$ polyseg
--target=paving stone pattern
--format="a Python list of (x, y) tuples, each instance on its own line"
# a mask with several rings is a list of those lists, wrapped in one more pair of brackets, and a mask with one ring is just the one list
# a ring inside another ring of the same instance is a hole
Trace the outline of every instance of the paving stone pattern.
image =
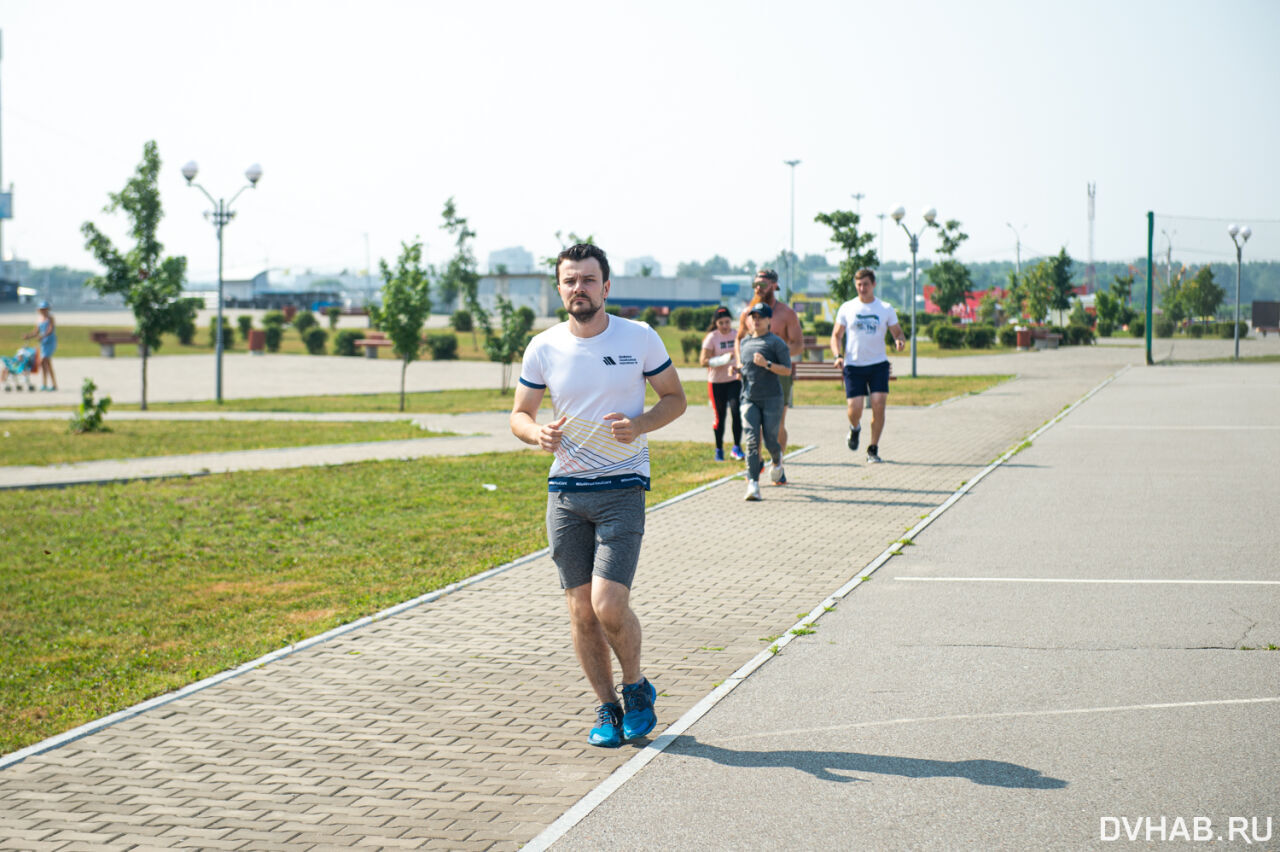
[[(0, 847), (21, 849), (138, 848), (265, 849), (391, 848), (515, 849), (533, 837), (637, 752), (634, 743), (610, 752), (584, 744), (594, 704), (571, 649), (564, 605), (550, 560), (543, 557), (431, 603), (325, 643), (0, 771)], [(651, 513), (633, 601), (645, 628), (645, 670), (660, 691), (658, 733), (850, 577), (984, 466), (1111, 373), (1113, 365), (1090, 364), (1058, 375), (1028, 375), (984, 393), (931, 409), (894, 409), (881, 448), (886, 465), (868, 466), (847, 448), (839, 409), (797, 410), (791, 415), (792, 446), (816, 445), (788, 465), (789, 487), (763, 486), (765, 501), (745, 504), (740, 479)], [(778, 702), (804, 701), (804, 695), (779, 695)]]

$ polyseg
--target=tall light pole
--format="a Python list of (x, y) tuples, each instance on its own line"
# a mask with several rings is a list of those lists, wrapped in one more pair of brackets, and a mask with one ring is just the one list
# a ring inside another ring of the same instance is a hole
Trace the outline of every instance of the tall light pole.
[[(916, 322), (917, 255), (919, 243), (917, 234), (911, 232), (903, 222), (906, 212), (904, 207), (898, 206), (891, 215), (895, 222), (908, 234), (912, 259), (910, 313), (911, 319), (911, 374), (913, 378), (917, 378), (917, 344), (918, 330)], [(936, 210), (931, 207), (922, 212), (927, 227), (935, 227)]]
[(1171, 285), (1171, 254), (1172, 250), (1171, 237), (1168, 231), (1161, 229), (1161, 233), (1165, 237), (1167, 244), (1166, 279), (1166, 291)]
[(795, 253), (794, 231), (795, 213), (794, 193), (795, 187), (795, 166), (801, 163), (799, 159), (785, 161), (783, 162), (791, 168), (791, 204), (790, 227), (790, 254), (788, 258), (788, 277), (787, 298), (789, 302), (793, 297)]
[(251, 165), (244, 173), (248, 183), (243, 187), (228, 201), (216, 199), (201, 185), (193, 181), (198, 173), (198, 164), (194, 161), (190, 161), (183, 166), (181, 171), (189, 186), (197, 187), (215, 207), (213, 211), (205, 213), (205, 217), (215, 225), (218, 245), (218, 271), (217, 316), (215, 336), (216, 369), (215, 396), (217, 404), (222, 404), (223, 313), (223, 229), (234, 217), (235, 213), (231, 209), (231, 205), (245, 189), (255, 188), (263, 173), (262, 168), (257, 164)]
[(1236, 305), (1234, 331), (1234, 359), (1239, 360), (1240, 299), (1242, 252), (1243, 246), (1250, 237), (1252, 232), (1250, 226), (1239, 227), (1234, 223), (1229, 225), (1228, 232), (1236, 249), (1237, 261), (1236, 290)]
[[(1016, 245), (1015, 243), (1016, 259), (1016, 274), (1020, 282), (1021, 280), (1020, 245), (1020, 232), (1012, 224), (1007, 222), (1006, 224), (1015, 235)], [(1027, 227), (1025, 224), (1021, 227), (1024, 229)]]
[(860, 201), (865, 197), (864, 193), (859, 192), (851, 194), (851, 197), (855, 200), (856, 204), (855, 213), (860, 216)]
[(880, 221), (880, 233), (878, 257), (881, 264), (883, 264), (883, 253), (884, 219), (886, 218), (886, 214), (882, 212), (877, 214), (877, 216)]

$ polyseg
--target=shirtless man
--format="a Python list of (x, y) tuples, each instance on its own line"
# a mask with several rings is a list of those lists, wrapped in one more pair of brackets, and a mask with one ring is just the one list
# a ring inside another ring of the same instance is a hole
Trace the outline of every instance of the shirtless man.
[[(771, 332), (781, 338), (787, 344), (793, 365), (803, 351), (803, 336), (799, 318), (792, 308), (776, 298), (778, 283), (778, 273), (770, 268), (760, 268), (753, 283), (754, 297), (740, 316), (738, 332), (739, 346), (743, 338), (751, 333), (748, 321), (751, 309), (757, 303), (765, 303), (772, 310)], [(778, 377), (782, 385), (784, 405), (776, 437), (780, 448), (779, 458), (785, 455), (788, 437), (785, 425), (786, 409), (793, 404), (794, 365), (790, 374)], [(785, 473), (781, 473), (781, 478), (775, 481), (776, 485), (787, 485)]]

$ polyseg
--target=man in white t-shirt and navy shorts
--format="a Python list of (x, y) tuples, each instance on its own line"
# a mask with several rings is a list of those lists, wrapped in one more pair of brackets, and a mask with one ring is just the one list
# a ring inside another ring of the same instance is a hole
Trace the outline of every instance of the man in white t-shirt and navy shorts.
[(905, 340), (895, 309), (885, 302), (875, 298), (876, 279), (873, 270), (862, 268), (855, 273), (855, 281), (858, 297), (844, 303), (837, 312), (830, 343), (837, 364), (843, 371), (849, 425), (848, 445), (851, 451), (858, 450), (861, 430), (860, 422), (866, 399), (869, 395), (872, 411), (871, 436), (866, 452), (867, 463), (880, 463), (879, 444), (885, 421), (885, 412), (889, 387), (890, 368), (886, 350), (885, 330), (892, 335), (897, 351), (903, 351)]
[[(593, 746), (618, 747), (624, 739), (643, 737), (654, 728), (656, 690), (640, 672), (641, 626), (628, 601), (645, 526), (645, 492), (650, 488), (648, 433), (668, 424), (685, 412), (686, 402), (681, 382), (658, 334), (646, 324), (608, 315), (603, 307), (611, 286), (606, 254), (594, 245), (578, 244), (562, 251), (557, 260), (557, 286), (569, 319), (535, 336), (525, 350), (510, 421), (513, 435), (554, 455), (548, 479), (547, 529), (550, 549), (568, 605), (573, 641), (579, 662), (600, 703), (588, 740)], [(546, 390), (551, 392), (554, 420), (542, 425), (536, 419)], [(613, 655), (622, 668), (621, 706), (614, 685)], [(653, 387), (659, 399), (650, 410), (644, 410), (646, 382)]]

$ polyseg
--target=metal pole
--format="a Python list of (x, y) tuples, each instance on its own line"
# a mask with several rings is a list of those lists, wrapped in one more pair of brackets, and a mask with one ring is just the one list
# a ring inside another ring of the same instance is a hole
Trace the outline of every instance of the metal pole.
[(220, 198), (215, 214), (217, 230), (218, 254), (218, 273), (217, 314), (215, 338), (216, 358), (216, 380), (215, 395), (217, 404), (221, 404), (223, 400), (222, 393), (223, 328), (223, 231), (225, 216), (225, 205)]
[(917, 378), (917, 348), (916, 303), (917, 271), (917, 260), (918, 240), (916, 236), (908, 232), (910, 237), (910, 246), (912, 254), (911, 301), (910, 315), (911, 319), (911, 357), (912, 367), (911, 372), (912, 378)]
[(1155, 286), (1156, 262), (1154, 254), (1156, 245), (1156, 213), (1148, 209), (1147, 214), (1147, 367), (1157, 363), (1151, 359), (1151, 331), (1152, 303), (1155, 299)]
[(784, 161), (791, 168), (791, 196), (790, 227), (790, 254), (787, 260), (788, 282), (786, 301), (790, 301), (793, 297), (794, 281), (794, 199), (795, 177), (795, 168), (801, 161), (797, 159)]
[(1236, 302), (1234, 336), (1234, 360), (1239, 360), (1240, 301), (1241, 279), (1242, 246), (1238, 243), (1236, 244), (1237, 262), (1236, 291)]

